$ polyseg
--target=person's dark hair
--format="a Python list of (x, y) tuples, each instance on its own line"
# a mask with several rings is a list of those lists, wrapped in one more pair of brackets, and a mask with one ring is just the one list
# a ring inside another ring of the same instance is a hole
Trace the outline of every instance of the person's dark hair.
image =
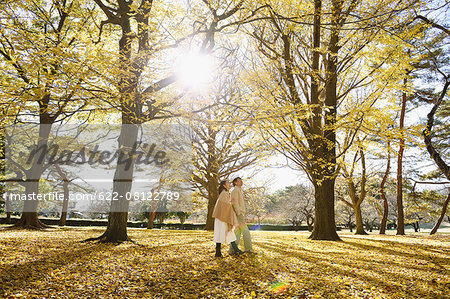
[(242, 178), (238, 177), (235, 177), (237, 178), (234, 178), (232, 182), (234, 187), (235, 186), (236, 186), (237, 181)]
[(219, 195), (220, 195), (223, 190), (226, 190), (225, 183), (226, 185), (227, 180), (223, 180), (222, 182), (221, 180), (218, 191)]

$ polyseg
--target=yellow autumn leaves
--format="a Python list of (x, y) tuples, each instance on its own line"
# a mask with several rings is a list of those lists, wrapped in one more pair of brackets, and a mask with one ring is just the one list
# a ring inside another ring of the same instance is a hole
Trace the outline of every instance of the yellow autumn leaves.
[(214, 259), (214, 246), (211, 232), (130, 229), (129, 234), (137, 243), (126, 242), (119, 245), (79, 242), (88, 237), (98, 235), (102, 230), (98, 228), (65, 228), (45, 231), (0, 231), (0, 296), (7, 298), (21, 297), (98, 298), (287, 298), (404, 298), (443, 297), (450, 292), (450, 235), (426, 236), (357, 236), (342, 234), (343, 242), (313, 241), (307, 239), (308, 234), (300, 232), (251, 232), (258, 255), (233, 257), (228, 255), (224, 245), (225, 258)]

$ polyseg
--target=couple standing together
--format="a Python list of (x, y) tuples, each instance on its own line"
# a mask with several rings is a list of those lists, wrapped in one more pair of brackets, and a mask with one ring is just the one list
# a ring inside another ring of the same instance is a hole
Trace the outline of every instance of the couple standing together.
[(245, 252), (253, 253), (250, 235), (248, 228), (245, 221), (245, 205), (243, 193), (241, 188), (243, 183), (241, 178), (238, 177), (233, 180), (234, 189), (230, 193), (231, 185), (228, 180), (221, 181), (218, 192), (219, 196), (214, 208), (212, 216), (215, 220), (214, 225), (214, 241), (216, 244), (216, 252), (215, 257), (222, 257), (221, 250), (221, 243), (230, 243), (229, 253), (232, 255), (243, 254), (244, 252), (239, 249), (238, 246), (241, 234), (243, 235)]

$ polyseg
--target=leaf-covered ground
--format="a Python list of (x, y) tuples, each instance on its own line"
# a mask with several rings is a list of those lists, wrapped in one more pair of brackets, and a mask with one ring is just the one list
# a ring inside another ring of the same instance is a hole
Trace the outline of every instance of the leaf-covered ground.
[(251, 232), (257, 255), (229, 256), (227, 250), (223, 248), (224, 258), (220, 259), (214, 258), (214, 246), (211, 232), (130, 229), (129, 234), (137, 243), (126, 242), (119, 245), (79, 242), (85, 238), (97, 236), (104, 231), (100, 228), (58, 228), (45, 231), (0, 231), (0, 297), (79, 298), (271, 298), (340, 298), (344, 297), (361, 298), (450, 298), (450, 235), (426, 236), (382, 236), (376, 235), (359, 237), (348, 234), (341, 235), (343, 242), (309, 241), (306, 233), (282, 232)]

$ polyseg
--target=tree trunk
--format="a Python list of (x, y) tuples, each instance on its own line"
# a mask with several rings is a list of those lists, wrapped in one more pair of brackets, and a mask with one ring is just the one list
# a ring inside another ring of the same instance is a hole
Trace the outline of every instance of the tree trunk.
[(15, 226), (18, 227), (30, 229), (40, 229), (45, 228), (38, 218), (37, 213), (33, 212), (23, 212), (18, 222), (16, 222)]
[[(16, 222), (15, 227), (19, 227), (29, 229), (42, 229), (48, 227), (38, 219), (37, 207), (38, 209), (38, 200), (25, 200), (24, 205), (23, 212), (18, 222)], [(38, 189), (39, 185), (39, 181), (34, 181), (30, 182), (27, 182), (25, 186), (25, 195), (32, 194), (37, 194), (39, 193)]]
[(206, 223), (206, 230), (214, 230), (214, 219), (212, 218), (212, 214), (217, 200), (219, 195), (218, 193), (219, 181), (218, 172), (219, 174), (220, 165), (218, 165), (218, 160), (216, 154), (216, 142), (217, 130), (210, 125), (209, 125), (207, 129), (209, 134), (207, 135), (211, 137), (207, 140), (206, 139), (208, 157), (206, 169), (207, 177), (208, 177), (207, 182), (208, 206), (207, 216)]
[[(67, 218), (67, 206), (66, 204), (66, 208), (65, 206), (66, 211), (64, 211), (61, 214), (59, 225), (60, 226), (65, 226)], [(68, 201), (64, 200), (63, 206), (63, 210), (64, 210), (64, 206)]]
[(335, 179), (328, 179), (323, 181), (321, 185), (315, 185), (315, 214), (314, 227), (312, 233), (309, 238), (315, 240), (341, 240), (337, 234), (336, 229), (335, 219), (334, 198), (334, 187)]
[[(25, 193), (27, 196), (32, 195), (36, 196), (39, 192), (39, 181), (45, 169), (46, 163), (45, 159), (41, 162), (38, 161), (40, 155), (35, 154), (30, 168), (26, 173), (26, 181), (21, 184), (25, 186)], [(37, 212), (38, 208), (38, 200), (29, 199), (31, 200), (25, 200), (22, 215), (18, 222), (13, 226), (31, 229), (41, 229), (49, 227), (39, 221)], [(36, 149), (47, 149), (49, 137), (52, 125), (52, 124), (45, 123), (48, 121), (42, 120), (46, 117), (41, 115), (41, 123), (39, 126), (39, 135)]]
[(186, 218), (187, 214), (186, 216), (186, 213), (182, 212), (177, 214), (179, 215), (178, 216), (180, 221), (181, 227), (180, 225), (182, 231), (183, 229), (184, 231), (184, 225)]
[(362, 218), (361, 207), (360, 205), (356, 205), (355, 207), (354, 205), (355, 216), (356, 226), (356, 230), (355, 234), (363, 235), (367, 235), (367, 233), (365, 232)]
[(419, 232), (420, 230), (419, 222), (418, 221), (414, 221), (416, 222), (412, 222), (414, 223), (412, 224), (415, 232)]
[[(119, 59), (118, 88), (120, 96), (121, 120), (121, 130), (118, 142), (118, 161), (114, 176), (113, 189), (113, 194), (117, 194), (117, 201), (111, 201), (111, 209), (109, 214), (107, 228), (104, 234), (97, 238), (89, 239), (88, 240), (100, 239), (104, 242), (121, 242), (129, 240), (127, 233), (128, 210), (129, 204), (127, 198), (132, 186), (133, 174), (136, 157), (135, 153), (137, 144), (138, 127), (141, 122), (142, 106), (141, 98), (137, 88), (140, 75), (148, 59), (143, 59), (141, 64), (133, 64), (132, 53), (133, 53), (132, 44), (136, 40), (133, 34), (131, 22), (134, 17), (130, 12), (130, 3), (123, 1), (119, 1), (119, 6), (117, 14), (120, 19), (121, 37), (119, 41), (118, 57)], [(148, 15), (144, 15), (144, 20), (138, 20), (139, 33), (137, 39), (139, 39), (139, 50), (143, 50), (146, 46), (148, 35), (148, 28), (145, 28), (141, 31), (143, 23), (148, 19)], [(151, 3), (143, 1), (142, 5), (148, 14), (151, 7)], [(125, 163), (120, 163), (119, 158), (122, 156)], [(100, 5), (100, 8), (105, 11), (105, 8)]]
[(114, 243), (123, 242), (128, 240), (127, 230), (128, 212), (110, 212), (108, 219), (107, 229), (102, 239), (100, 239), (104, 242)]
[[(361, 180), (360, 181), (361, 189), (358, 197), (357, 192), (357, 188), (353, 180), (353, 171), (354, 163), (352, 166), (352, 170), (349, 174), (346, 170), (345, 166), (342, 167), (347, 183), (349, 189), (349, 193), (352, 203), (345, 201), (344, 202), (353, 209), (355, 214), (356, 230), (356, 234), (366, 235), (367, 234), (364, 230), (364, 227), (361, 210), (361, 204), (365, 198), (366, 194), (366, 188), (365, 190), (366, 180), (366, 171), (365, 156), (361, 147), (360, 149), (360, 153), (362, 168)], [(355, 162), (358, 155), (355, 155), (354, 160)]]
[(138, 129), (139, 125), (125, 124), (121, 125), (121, 132), (119, 138), (118, 157), (124, 157), (123, 161), (127, 161), (124, 163), (120, 163), (118, 158), (118, 163), (115, 172), (113, 186), (113, 194), (117, 194), (117, 201), (111, 201), (111, 211), (108, 218), (108, 224), (107, 229), (103, 237), (105, 242), (122, 242), (128, 240), (127, 231), (128, 211), (129, 203), (127, 195), (131, 190), (134, 170), (136, 145), (138, 134)]
[(153, 225), (155, 217), (155, 212), (153, 209), (149, 214), (147, 226), (147, 229), (153, 229)]
[[(433, 228), (432, 229), (430, 233), (430, 235), (432, 235), (436, 233), (446, 213), (447, 208), (450, 200), (450, 193), (449, 193), (446, 200), (445, 201), (442, 209), (441, 214), (437, 222)], [(450, 215), (449, 217), (449, 223), (450, 221)]]
[(154, 221), (156, 216), (156, 204), (154, 198), (153, 191), (152, 194), (152, 207), (150, 212), (149, 213), (147, 225), (147, 229), (153, 229), (154, 225)]
[[(433, 146), (431, 140), (431, 133), (434, 121), (434, 116), (437, 110), (438, 109), (447, 93), (447, 89), (448, 89), (450, 85), (450, 81), (447, 80), (440, 95), (440, 96), (427, 116), (427, 123), (426, 128), (423, 132), (424, 137), (424, 141), (426, 145), (427, 150), (432, 158), (436, 164), (446, 177), (446, 178), (450, 180), (450, 168), (445, 162), (437, 151)], [(445, 202), (440, 216), (436, 224), (430, 233), (430, 235), (435, 234), (441, 223), (445, 215), (450, 198), (450, 192)], [(447, 217), (450, 223), (450, 216)]]
[[(335, 200), (334, 191), (335, 179), (336, 157), (336, 135), (335, 131), (337, 98), (337, 69), (338, 37), (338, 21), (341, 11), (339, 1), (333, 1), (330, 41), (328, 48), (329, 52), (326, 61), (325, 105), (328, 109), (324, 111), (324, 117), (323, 136), (318, 141), (320, 145), (315, 151), (314, 157), (318, 173), (313, 175), (317, 178), (314, 183), (315, 191), (315, 221), (313, 231), (309, 238), (316, 240), (341, 240), (336, 232), (335, 213)], [(322, 4), (320, 0), (315, 0), (315, 7), (313, 36), (313, 46), (320, 42), (320, 22), (321, 8)], [(320, 124), (314, 124), (314, 126), (320, 126)], [(315, 115), (317, 120), (319, 115)], [(316, 71), (313, 66), (313, 71)]]
[(442, 158), (437, 150), (433, 146), (431, 139), (432, 135), (431, 134), (434, 121), (434, 116), (439, 107), (444, 99), (447, 93), (447, 91), (450, 85), (450, 80), (447, 79), (447, 82), (446, 82), (438, 100), (435, 102), (433, 107), (427, 116), (427, 122), (425, 130), (423, 131), (424, 141), (426, 145), (427, 150), (434, 161), (438, 167), (446, 177), (446, 178), (450, 180), (450, 167), (445, 162)]
[(379, 234), (385, 234), (386, 232), (386, 228), (388, 217), (389, 208), (388, 207), (388, 203), (386, 198), (383, 193), (382, 200), (383, 198), (383, 214), (382, 221), (381, 221)]
[(216, 200), (210, 196), (208, 196), (208, 208), (206, 224), (206, 230), (214, 230), (214, 220), (212, 217), (212, 213), (215, 206)]
[(101, 236), (94, 238), (90, 238), (84, 241), (89, 241), (100, 240), (101, 242), (116, 243), (122, 242), (130, 240), (127, 234), (128, 210), (129, 206), (128, 195), (131, 191), (134, 167), (135, 163), (137, 140), (139, 125), (137, 124), (130, 124), (130, 120), (125, 117), (130, 116), (125, 113), (122, 113), (122, 121), (121, 130), (118, 141), (118, 160), (114, 176), (113, 189), (112, 194), (117, 194), (117, 200), (112, 200), (106, 231)]
[[(155, 189), (152, 189), (152, 205), (151, 210), (149, 214), (147, 225), (147, 229), (153, 229), (154, 225), (154, 221), (156, 217), (156, 213), (157, 205), (155, 199), (154, 200)], [(158, 188), (158, 193), (160, 189), (161, 188)]]
[(313, 228), (314, 218), (310, 215), (307, 216), (307, 221), (308, 231), (311, 232), (313, 231)]
[(66, 221), (67, 217), (68, 204), (69, 196), (69, 187), (68, 189), (69, 181), (66, 175), (61, 169), (58, 163), (54, 163), (58, 173), (63, 180), (63, 186), (64, 196), (62, 210), (60, 219), (59, 226), (65, 226)]
[(161, 226), (163, 224), (168, 215), (167, 212), (158, 212), (157, 211), (156, 216), (158, 220), (158, 222)]
[(208, 209), (206, 225), (206, 230), (213, 230), (214, 228), (214, 218), (212, 217), (212, 213), (214, 209), (216, 202), (218, 198), (218, 187), (219, 185), (218, 178), (215, 177), (217, 176), (213, 176), (209, 182), (208, 180)]
[(388, 206), (388, 202), (384, 192), (384, 187), (386, 183), (389, 176), (390, 168), (391, 157), (390, 156), (390, 142), (388, 139), (387, 145), (388, 153), (386, 170), (381, 183), (380, 186), (380, 195), (383, 201), (383, 214), (380, 227), (380, 231), (379, 234), (385, 234), (388, 215), (389, 210)]
[[(400, 118), (399, 124), (400, 136), (400, 143), (398, 155), (397, 166), (397, 209), (398, 217), (397, 222), (398, 220), (397, 227), (397, 235), (405, 235), (404, 222), (403, 200), (402, 175), (402, 162), (404, 149), (405, 145), (404, 131), (404, 122), (406, 107), (406, 94), (404, 91), (402, 97), (402, 102)], [(404, 84), (406, 87), (407, 80), (408, 79), (404, 79)]]
[(156, 187), (151, 190), (152, 196), (152, 203), (151, 210), (149, 214), (147, 226), (147, 229), (153, 229), (154, 220), (156, 216), (157, 204), (155, 200), (155, 190), (159, 195), (159, 191), (160, 192), (164, 182), (164, 169), (161, 169), (161, 175), (160, 173), (159, 183)]
[(11, 195), (12, 194), (8, 193), (5, 199), (5, 203), (6, 217), (6, 223), (9, 224), (11, 223), (11, 216), (10, 199)]

